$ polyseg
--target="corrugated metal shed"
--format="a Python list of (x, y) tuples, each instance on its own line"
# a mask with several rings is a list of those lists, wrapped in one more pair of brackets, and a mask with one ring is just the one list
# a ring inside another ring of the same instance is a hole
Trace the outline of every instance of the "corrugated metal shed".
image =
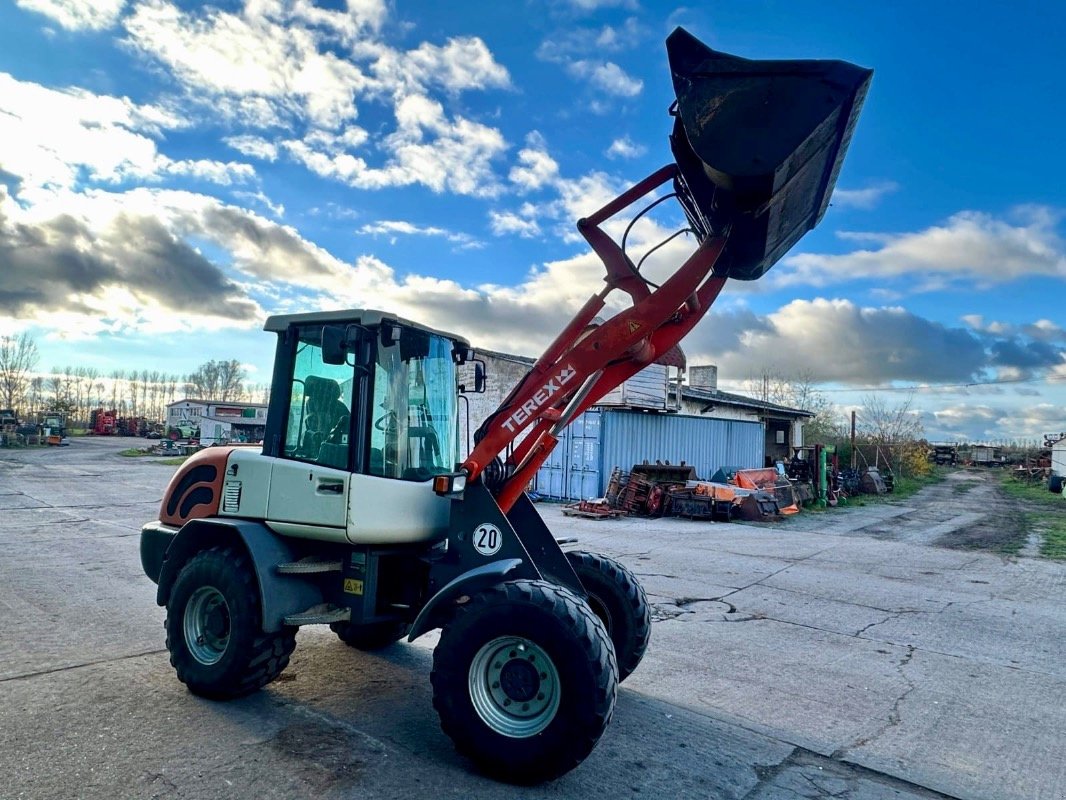
[(765, 437), (762, 423), (668, 414), (653, 414), (607, 409), (593, 409), (580, 416), (567, 428), (548, 461), (538, 472), (536, 487), (538, 492), (552, 498), (577, 500), (603, 496), (613, 468), (617, 466), (627, 471), (637, 462), (662, 460), (677, 464), (683, 461), (694, 466), (701, 477), (708, 477), (722, 465), (763, 466)]
[(762, 423), (678, 415), (647, 414), (613, 411), (604, 415), (601, 438), (601, 454), (602, 472), (607, 480), (615, 465), (625, 470), (646, 460), (652, 463), (658, 460), (679, 464), (682, 460), (695, 467), (698, 475), (706, 479), (722, 465), (763, 467), (765, 443)]

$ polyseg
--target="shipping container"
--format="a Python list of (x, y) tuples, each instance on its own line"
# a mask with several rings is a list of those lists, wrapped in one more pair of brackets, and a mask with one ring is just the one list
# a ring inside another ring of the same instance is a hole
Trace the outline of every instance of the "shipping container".
[(636, 463), (662, 461), (678, 464), (682, 461), (693, 466), (700, 477), (707, 478), (722, 465), (763, 467), (765, 448), (764, 428), (762, 423), (671, 414), (653, 414), (611, 409), (593, 409), (578, 417), (564, 432), (558, 445), (538, 473), (535, 487), (538, 493), (554, 499), (576, 500), (602, 497), (614, 466), (627, 471)]

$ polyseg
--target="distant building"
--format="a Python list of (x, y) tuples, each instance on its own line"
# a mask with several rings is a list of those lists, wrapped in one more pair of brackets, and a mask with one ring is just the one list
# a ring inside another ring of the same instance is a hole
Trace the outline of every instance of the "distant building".
[(268, 406), (264, 404), (221, 401), (187, 398), (167, 404), (166, 419), (168, 430), (194, 429), (199, 431), (199, 439), (202, 444), (208, 445), (232, 442), (261, 442), (264, 437)]

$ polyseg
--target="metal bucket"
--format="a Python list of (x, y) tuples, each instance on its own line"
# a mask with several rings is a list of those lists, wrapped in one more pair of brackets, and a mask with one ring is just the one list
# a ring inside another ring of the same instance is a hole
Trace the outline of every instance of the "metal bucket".
[(666, 41), (677, 102), (673, 110), (676, 120), (670, 143), (681, 175), (678, 184), (680, 199), (699, 238), (729, 231), (729, 240), (714, 272), (740, 280), (756, 279), (773, 266), (806, 232), (814, 228), (825, 212), (873, 72), (840, 60), (748, 60), (712, 50), (680, 27)]

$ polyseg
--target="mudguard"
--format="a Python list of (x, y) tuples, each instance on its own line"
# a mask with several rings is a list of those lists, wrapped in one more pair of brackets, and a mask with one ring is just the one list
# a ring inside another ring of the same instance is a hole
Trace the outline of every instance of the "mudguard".
[(297, 560), (297, 556), (287, 543), (261, 523), (245, 520), (194, 519), (182, 527), (166, 551), (158, 580), (157, 603), (163, 607), (167, 604), (172, 586), (184, 564), (199, 551), (221, 545), (241, 546), (248, 553), (256, 575), (261, 601), (263, 631), (273, 633), (282, 629), (285, 615), (301, 612), (324, 601), (322, 594), (313, 584), (295, 575), (283, 575), (276, 572), (277, 565)]
[(446, 605), (465, 595), (475, 594), (505, 581), (509, 573), (514, 572), (524, 562), (516, 557), (488, 563), (465, 572), (448, 583), (429, 600), (419, 613), (412, 625), (408, 637), (408, 642), (413, 641), (423, 634), (439, 625), (436, 621), (436, 612)]

